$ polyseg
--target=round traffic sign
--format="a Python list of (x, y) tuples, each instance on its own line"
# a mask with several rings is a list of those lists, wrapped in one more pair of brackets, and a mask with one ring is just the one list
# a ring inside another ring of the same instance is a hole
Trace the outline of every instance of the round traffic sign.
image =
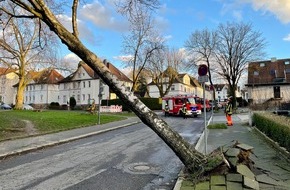
[(208, 69), (207, 65), (203, 64), (199, 66), (198, 71), (199, 76), (203, 76), (207, 75)]

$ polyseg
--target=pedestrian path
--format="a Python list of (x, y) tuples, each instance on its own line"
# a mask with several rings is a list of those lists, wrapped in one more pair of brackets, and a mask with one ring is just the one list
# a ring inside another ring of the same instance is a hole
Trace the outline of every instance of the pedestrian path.
[[(243, 178), (239, 181), (234, 181), (226, 176), (220, 176), (221, 178), (214, 176), (217, 179), (212, 179), (206, 183), (200, 184), (193, 188), (192, 184), (186, 185), (187, 184), (182, 185), (180, 189), (187, 190), (212, 190), (216, 189), (223, 190), (230, 190), (228, 189), (237, 190), (248, 189), (275, 190), (279, 189), (284, 190), (290, 190), (290, 167), (289, 160), (287, 160), (287, 155), (283, 154), (279, 151), (258, 132), (254, 127), (250, 127), (248, 123), (249, 119), (249, 114), (234, 114), (233, 119), (234, 125), (225, 129), (211, 129), (208, 131), (207, 142), (207, 149), (209, 153), (220, 146), (232, 145), (236, 141), (254, 147), (253, 150), (254, 154), (251, 155), (251, 158), (254, 162), (255, 172), (257, 183), (250, 189), (251, 183), (246, 189)], [(211, 121), (214, 123), (226, 123), (226, 119), (224, 115), (219, 114), (215, 114)], [(204, 144), (200, 146), (200, 151), (203, 152)]]
[(11, 140), (0, 142), (0, 158), (5, 158), (5, 157), (14, 155), (35, 150), (37, 149), (67, 142), (86, 137), (94, 135), (119, 128), (125, 127), (140, 122), (140, 119), (136, 117), (130, 117), (123, 120), (100, 125), (96, 125), (88, 127), (74, 129), (57, 133), (43, 135), (39, 136), (35, 136), (13, 140)]

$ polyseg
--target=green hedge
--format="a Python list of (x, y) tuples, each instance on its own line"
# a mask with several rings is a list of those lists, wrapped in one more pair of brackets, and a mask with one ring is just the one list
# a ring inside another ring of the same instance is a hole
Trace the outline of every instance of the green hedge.
[(289, 152), (290, 150), (290, 118), (285, 116), (279, 116), (272, 113), (266, 112), (254, 112), (253, 117), (253, 122), (256, 127), (270, 138), (276, 142), (279, 143), (280, 146), (285, 147)]
[[(162, 105), (163, 104), (159, 103), (159, 98), (139, 98), (144, 104), (152, 110), (160, 110), (162, 109)], [(130, 111), (127, 105), (123, 105), (125, 104), (119, 99), (116, 99), (112, 100), (102, 100), (102, 101), (101, 105), (103, 106), (118, 105), (122, 105), (122, 110), (125, 111)]]

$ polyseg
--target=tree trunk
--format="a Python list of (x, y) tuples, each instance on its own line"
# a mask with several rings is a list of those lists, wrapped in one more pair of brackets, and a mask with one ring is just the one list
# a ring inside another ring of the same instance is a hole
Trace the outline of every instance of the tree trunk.
[(18, 85), (16, 97), (14, 110), (15, 109), (17, 110), (22, 109), (24, 100), (24, 91), (25, 89), (24, 80), (22, 77), (19, 81), (19, 85)]

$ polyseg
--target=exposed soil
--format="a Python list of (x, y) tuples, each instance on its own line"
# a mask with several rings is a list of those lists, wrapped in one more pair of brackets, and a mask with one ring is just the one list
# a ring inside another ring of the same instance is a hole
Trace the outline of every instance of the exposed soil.
[(25, 126), (25, 130), (24, 128), (26, 135), (33, 135), (38, 134), (38, 131), (35, 127), (32, 122), (27, 120), (22, 120), (24, 121), (26, 125)]

